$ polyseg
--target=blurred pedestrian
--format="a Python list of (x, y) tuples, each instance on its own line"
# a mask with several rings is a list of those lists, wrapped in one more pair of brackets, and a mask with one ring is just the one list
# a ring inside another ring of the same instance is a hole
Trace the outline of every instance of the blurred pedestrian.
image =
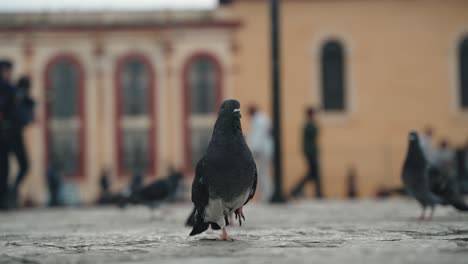
[(468, 193), (468, 142), (462, 146), (457, 149), (456, 154), (456, 170), (460, 186), (463, 193)]
[(49, 162), (47, 170), (47, 181), (49, 193), (49, 206), (54, 207), (64, 205), (60, 199), (60, 192), (62, 185), (62, 164), (58, 157), (54, 155)]
[(110, 170), (106, 168), (102, 170), (101, 175), (99, 181), (100, 191), (100, 195), (97, 201), (98, 204), (107, 204), (112, 202), (112, 195), (110, 191), (110, 184), (111, 186), (110, 179)]
[(23, 181), (28, 171), (29, 165), (28, 155), (24, 140), (24, 128), (34, 121), (34, 109), (35, 103), (30, 94), (30, 80), (28, 76), (23, 76), (17, 81), (15, 96), (16, 100), (15, 109), (15, 120), (12, 127), (11, 134), (11, 146), (10, 150), (14, 155), (18, 163), (18, 170), (12, 190), (11, 195), (12, 201), (12, 206), (17, 207), (18, 192)]
[(104, 169), (101, 174), (100, 181), (100, 185), (101, 193), (104, 194), (104, 195), (109, 193), (110, 191), (110, 174), (109, 169)]
[(428, 126), (427, 126), (424, 131), (420, 138), (420, 144), (424, 155), (429, 164), (434, 164), (437, 155), (436, 151), (433, 146), (433, 131), (432, 127)]
[(453, 175), (455, 167), (454, 168), (455, 162), (455, 152), (450, 146), (447, 140), (443, 139), (439, 144), (439, 148), (438, 148), (435, 156), (434, 163), (435, 167), (444, 172), (448, 174), (445, 175)]
[(357, 185), (356, 182), (357, 180), (356, 171), (354, 167), (349, 167), (348, 171), (347, 180), (346, 187), (347, 185), (347, 195), (348, 199), (353, 199), (357, 197), (358, 195)]
[(272, 129), (270, 120), (266, 114), (258, 110), (257, 105), (251, 104), (248, 109), (250, 117), (251, 117), (248, 141), (249, 146), (252, 152), (257, 166), (258, 178), (258, 189), (261, 195), (261, 200), (265, 202), (270, 200), (272, 195), (272, 183), (270, 171), (271, 162), (273, 150), (273, 144), (271, 135)]
[(134, 146), (133, 151), (133, 163), (132, 165), (133, 169), (132, 174), (133, 172), (132, 178), (128, 187), (127, 193), (128, 195), (134, 192), (143, 186), (144, 180), (144, 174), (146, 170), (146, 167), (144, 161), (145, 156), (142, 151), (141, 144), (137, 142)]
[(303, 189), (306, 183), (310, 181), (315, 183), (315, 194), (316, 198), (322, 198), (321, 182), (319, 158), (319, 149), (318, 142), (319, 132), (319, 128), (315, 119), (315, 109), (312, 107), (308, 107), (306, 110), (306, 120), (305, 124), (303, 128), (303, 148), (304, 154), (308, 164), (308, 172), (304, 177), (296, 186), (291, 193), (291, 197), (297, 197), (303, 194)]
[(12, 125), (14, 120), (15, 96), (15, 92), (14, 87), (11, 81), (13, 65), (10, 61), (3, 60), (5, 61), (0, 61), (0, 210), (7, 210), (9, 207), (8, 182), (9, 168), (8, 155), (10, 146)]

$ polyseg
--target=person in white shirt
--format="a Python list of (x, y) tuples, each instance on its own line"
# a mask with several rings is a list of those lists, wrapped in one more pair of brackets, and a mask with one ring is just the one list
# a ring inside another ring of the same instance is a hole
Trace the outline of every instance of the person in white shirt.
[(250, 126), (248, 137), (248, 144), (252, 152), (257, 165), (258, 179), (258, 185), (261, 196), (261, 200), (265, 202), (270, 200), (272, 193), (272, 184), (270, 170), (271, 162), (273, 151), (273, 145), (271, 133), (272, 133), (271, 123), (269, 117), (264, 113), (258, 110), (257, 105), (251, 104), (248, 110), (251, 117)]
[(420, 144), (424, 155), (429, 164), (434, 165), (437, 153), (434, 149), (432, 142), (433, 130), (431, 127), (427, 127), (424, 132), (422, 136), (420, 138)]
[(449, 144), (447, 140), (442, 140), (439, 145), (436, 156), (435, 155), (434, 165), (439, 169), (449, 174), (446, 175), (452, 175), (454, 172), (455, 152), (449, 145)]

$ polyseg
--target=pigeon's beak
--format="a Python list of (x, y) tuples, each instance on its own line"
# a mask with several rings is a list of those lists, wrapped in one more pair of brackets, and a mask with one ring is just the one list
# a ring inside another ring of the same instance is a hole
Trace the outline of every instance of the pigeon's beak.
[(241, 113), (239, 107), (238, 109), (234, 109), (233, 111), (234, 112), (232, 113), (240, 118), (241, 118)]

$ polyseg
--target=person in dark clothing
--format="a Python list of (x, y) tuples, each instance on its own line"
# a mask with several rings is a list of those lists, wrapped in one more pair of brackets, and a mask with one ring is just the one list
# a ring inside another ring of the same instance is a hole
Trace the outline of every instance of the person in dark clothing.
[(49, 193), (49, 206), (52, 207), (62, 206), (63, 204), (60, 198), (60, 189), (62, 185), (62, 164), (60, 160), (54, 155), (48, 165), (47, 172), (47, 182)]
[(103, 195), (107, 195), (110, 191), (110, 181), (109, 170), (105, 169), (102, 173), (100, 179), (100, 184), (101, 192)]
[(458, 179), (462, 193), (467, 194), (468, 192), (468, 142), (464, 145), (457, 149), (456, 154), (456, 169), (458, 177)]
[(11, 130), (14, 118), (15, 96), (15, 91), (11, 82), (11, 78), (13, 65), (10, 61), (0, 61), (0, 210), (6, 210), (9, 208), (8, 189), (8, 182), (9, 168), (8, 155), (10, 147), (10, 142)]
[(354, 167), (350, 167), (348, 170), (347, 181), (346, 185), (347, 187), (347, 197), (350, 199), (354, 199), (358, 197), (357, 182), (356, 184), (357, 179), (356, 170)]
[(16, 207), (17, 205), (18, 191), (29, 169), (29, 165), (28, 156), (24, 141), (24, 128), (34, 120), (34, 110), (35, 102), (30, 96), (29, 92), (30, 88), (30, 80), (28, 76), (23, 76), (18, 80), (16, 87), (16, 94), (15, 121), (12, 127), (11, 139), (10, 143), (11, 143), (10, 151), (14, 154), (18, 163), (18, 172), (11, 192), (12, 206)]
[(101, 174), (99, 182), (100, 188), (101, 193), (97, 201), (97, 203), (102, 205), (106, 204), (110, 204), (114, 202), (115, 198), (113, 194), (111, 193), (110, 189), (111, 185), (110, 178), (110, 170), (108, 169), (104, 169)]
[(318, 137), (319, 133), (319, 129), (316, 123), (315, 118), (315, 109), (311, 107), (306, 109), (306, 121), (305, 125), (303, 129), (303, 149), (308, 165), (308, 172), (304, 178), (299, 182), (293, 190), (291, 194), (292, 197), (298, 197), (303, 193), (303, 189), (306, 183), (310, 181), (315, 183), (315, 194), (317, 198), (322, 198), (321, 183), (320, 177), (319, 158)]

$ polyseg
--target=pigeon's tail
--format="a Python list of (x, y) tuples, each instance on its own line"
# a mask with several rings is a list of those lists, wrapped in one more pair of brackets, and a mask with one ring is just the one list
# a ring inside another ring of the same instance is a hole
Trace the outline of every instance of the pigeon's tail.
[[(209, 223), (205, 222), (201, 215), (201, 214), (198, 213), (196, 209), (194, 209), (193, 214), (193, 228), (190, 234), (188, 235), (193, 236), (199, 234), (205, 231), (209, 228)], [(189, 220), (191, 218), (190, 216)]]
[(207, 223), (201, 222), (203, 223), (196, 223), (191, 232), (190, 235), (191, 236), (197, 235), (207, 230), (209, 226), (209, 224)]
[(468, 205), (461, 199), (456, 199), (458, 200), (450, 201), (450, 204), (458, 210), (461, 211), (468, 211)]

